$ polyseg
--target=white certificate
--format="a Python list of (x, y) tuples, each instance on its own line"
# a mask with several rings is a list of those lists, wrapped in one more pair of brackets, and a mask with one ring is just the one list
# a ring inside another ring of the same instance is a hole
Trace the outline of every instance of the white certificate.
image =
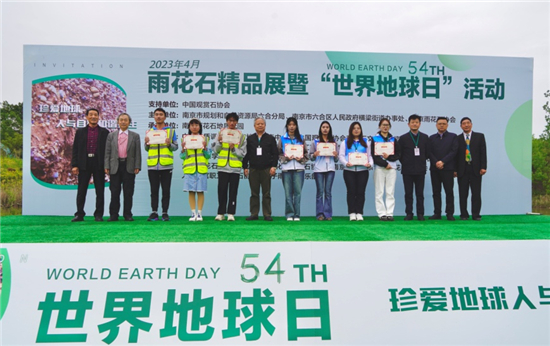
[(185, 135), (182, 140), (184, 145), (186, 149), (203, 149), (204, 136), (200, 135)]
[(319, 142), (317, 145), (316, 150), (319, 151), (319, 156), (334, 156), (334, 151), (336, 151), (336, 144), (334, 143), (323, 143)]
[(393, 155), (394, 153), (394, 142), (374, 142), (375, 146), (375, 148), (374, 155), (379, 156), (383, 156), (384, 152), (388, 155)]
[(149, 130), (146, 134), (146, 135), (149, 139), (149, 144), (165, 144), (167, 136), (167, 131), (163, 130)]
[(226, 129), (221, 130), (222, 140), (224, 143), (233, 144), (239, 144), (241, 139), (241, 132), (238, 130)]
[(291, 158), (289, 157), (294, 157), (295, 159), (299, 159), (303, 158), (303, 145), (299, 144), (287, 144), (289, 143), (285, 144), (285, 148), (284, 152), (286, 157)]
[(358, 153), (349, 153), (348, 156), (348, 162), (352, 165), (359, 165), (363, 166), (369, 162), (368, 159), (368, 154), (366, 153), (360, 153), (356, 152)]

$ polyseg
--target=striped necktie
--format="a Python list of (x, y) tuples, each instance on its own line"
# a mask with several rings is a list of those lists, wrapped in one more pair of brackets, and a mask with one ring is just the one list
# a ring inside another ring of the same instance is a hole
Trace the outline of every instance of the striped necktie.
[(469, 134), (467, 134), (466, 139), (466, 154), (465, 159), (466, 157), (466, 162), (471, 162), (470, 142), (470, 138)]

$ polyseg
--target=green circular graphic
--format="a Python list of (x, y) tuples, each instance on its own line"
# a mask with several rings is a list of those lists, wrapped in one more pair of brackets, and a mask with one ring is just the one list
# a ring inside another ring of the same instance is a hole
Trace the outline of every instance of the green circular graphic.
[(527, 133), (531, 135), (532, 131), (532, 100), (529, 100), (516, 109), (508, 121), (505, 133), (505, 148), (509, 160), (517, 171), (528, 179), (532, 179), (531, 157), (532, 159), (532, 145), (530, 137), (528, 141), (522, 134)]

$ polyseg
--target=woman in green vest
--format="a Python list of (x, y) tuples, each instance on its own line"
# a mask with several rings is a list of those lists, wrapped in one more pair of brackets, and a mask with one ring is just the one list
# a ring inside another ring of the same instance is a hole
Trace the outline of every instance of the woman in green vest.
[[(202, 214), (202, 210), (204, 203), (204, 192), (207, 191), (207, 182), (208, 160), (211, 156), (211, 151), (208, 145), (208, 137), (202, 137), (202, 123), (197, 119), (191, 119), (188, 125), (188, 136), (182, 137), (182, 151), (180, 156), (183, 160), (184, 186), (183, 192), (189, 192), (189, 201), (192, 215), (189, 221), (203, 221)], [(191, 146), (192, 141), (202, 140), (202, 147), (198, 149), (188, 149), (187, 146)], [(195, 137), (187, 137), (190, 135)], [(196, 208), (198, 204), (198, 211)], [(194, 136), (200, 136), (198, 138)]]

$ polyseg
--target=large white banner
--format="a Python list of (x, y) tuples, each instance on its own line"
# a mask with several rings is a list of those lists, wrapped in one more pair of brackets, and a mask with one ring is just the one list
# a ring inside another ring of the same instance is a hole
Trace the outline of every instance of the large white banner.
[(245, 243), (171, 244), (8, 244), (2, 251), (2, 345), (64, 344), (119, 345), (134, 343), (145, 345), (184, 344), (197, 345), (280, 345), (284, 344), (379, 345), (550, 345), (550, 241), (468, 241), (462, 242)]
[[(179, 140), (187, 131), (187, 124), (192, 117), (200, 119), (206, 134), (213, 138), (223, 126), (227, 112), (237, 112), (241, 119), (237, 127), (247, 134), (253, 133), (253, 119), (260, 115), (267, 120), (267, 132), (277, 136), (283, 135), (286, 117), (296, 117), (308, 144), (314, 139), (323, 120), (330, 122), (339, 142), (346, 138), (351, 122), (360, 120), (365, 136), (375, 135), (381, 117), (389, 117), (392, 122), (391, 134), (398, 136), (408, 132), (407, 117), (415, 112), (422, 116), (421, 131), (429, 135), (436, 132), (435, 121), (439, 115), (450, 118), (449, 132), (460, 133), (459, 120), (466, 115), (472, 119), (474, 131), (485, 133), (488, 147), (488, 172), (483, 181), (483, 214), (510, 214), (523, 213), (531, 210), (531, 125), (533, 60), (529, 58), (458, 56), (427, 54), (398, 54), (331, 52), (146, 49), (52, 46), (24, 46), (24, 214), (53, 215), (69, 215), (75, 213), (76, 177), (70, 174), (70, 158), (75, 129), (86, 126), (84, 111), (94, 106), (101, 111), (101, 125), (116, 130), (116, 115), (127, 111), (135, 121), (130, 127), (144, 138), (146, 130), (153, 124), (152, 114), (155, 108), (162, 107), (168, 112), (167, 122), (175, 129)], [(170, 215), (188, 215), (187, 197), (183, 192), (181, 161), (176, 152)], [(149, 185), (144, 161), (143, 171), (137, 176), (134, 203), (134, 215), (150, 214)], [(217, 181), (216, 158), (211, 158), (204, 215), (215, 215), (217, 207)], [(302, 215), (315, 215), (314, 203), (307, 203), (315, 198), (312, 164), (306, 166), (306, 179), (302, 197)], [(342, 166), (338, 165), (333, 190), (334, 215), (346, 215)], [(279, 170), (272, 187), (273, 215), (284, 215), (282, 181)], [(237, 215), (248, 215), (250, 191), (247, 180), (242, 180), (239, 188)], [(367, 185), (365, 215), (375, 215), (373, 185), (372, 181)], [(398, 174), (396, 214), (404, 214), (403, 184)], [(425, 193), (427, 214), (432, 209), (431, 184), (427, 174)], [(88, 214), (92, 214), (94, 194), (91, 189), (86, 207)], [(56, 203), (44, 203), (47, 199)]]

